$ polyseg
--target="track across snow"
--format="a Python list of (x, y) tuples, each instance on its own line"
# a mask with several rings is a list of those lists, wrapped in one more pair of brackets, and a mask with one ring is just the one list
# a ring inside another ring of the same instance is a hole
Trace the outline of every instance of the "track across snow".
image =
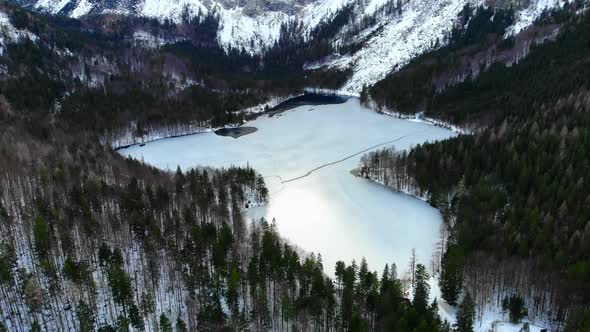
[(346, 157), (333, 162), (327, 163), (317, 167), (309, 171), (301, 176), (282, 181), (280, 182), (284, 184), (286, 183), (295, 181), (304, 178), (321, 169), (329, 166), (337, 164), (364, 153), (381, 146), (393, 143), (398, 141), (411, 135), (404, 135), (396, 139), (377, 144), (370, 147), (362, 150)]

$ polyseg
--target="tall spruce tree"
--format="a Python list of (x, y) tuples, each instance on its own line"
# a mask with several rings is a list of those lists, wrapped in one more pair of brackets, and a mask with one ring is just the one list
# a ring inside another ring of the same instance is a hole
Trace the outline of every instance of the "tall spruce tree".
[(528, 311), (525, 306), (524, 299), (516, 294), (509, 297), (505, 297), (502, 302), (502, 307), (503, 311), (508, 313), (511, 323), (518, 323), (522, 319), (528, 315)]
[(170, 321), (167, 316), (163, 313), (160, 316), (159, 322), (160, 330), (163, 332), (172, 332), (173, 330), (172, 325)]
[(471, 296), (468, 291), (464, 297), (459, 307), (456, 318), (455, 328), (457, 332), (473, 332), (473, 328), (475, 317), (475, 305)]
[(79, 322), (79, 331), (84, 332), (89, 332), (95, 330), (95, 324), (96, 320), (95, 315), (91, 307), (87, 303), (82, 300), (80, 300), (76, 310), (77, 317)]
[(448, 247), (442, 258), (442, 262), (441, 271), (439, 277), (439, 284), (443, 298), (449, 305), (456, 305), (459, 295), (460, 295), (463, 281), (463, 250), (458, 246), (454, 244), (448, 245)]
[(428, 305), (428, 300), (430, 291), (430, 287), (428, 284), (428, 280), (429, 276), (424, 265), (422, 264), (417, 264), (415, 272), (414, 295), (413, 302), (414, 306), (418, 313), (423, 313), (427, 311)]
[(42, 216), (38, 215), (35, 220), (33, 227), (34, 243), (35, 249), (39, 257), (45, 258), (50, 248), (50, 229), (48, 224)]

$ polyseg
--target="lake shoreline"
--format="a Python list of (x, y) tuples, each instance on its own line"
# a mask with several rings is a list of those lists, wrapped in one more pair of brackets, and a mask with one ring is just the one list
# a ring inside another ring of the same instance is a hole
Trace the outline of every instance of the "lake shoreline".
[[(248, 122), (256, 120), (259, 117), (265, 115), (272, 117), (301, 106), (307, 106), (305, 105), (316, 106), (345, 103), (349, 99), (358, 97), (336, 94), (324, 94), (313, 92), (308, 92), (285, 100), (267, 110), (256, 113), (251, 113), (252, 117)], [(148, 143), (160, 140), (176, 138), (193, 135), (207, 133), (212, 131), (216, 133), (221, 130), (234, 130), (242, 127), (244, 123), (240, 124), (236, 123), (234, 124), (228, 124), (222, 127), (203, 127), (202, 130), (197, 130), (180, 134), (163, 136), (139, 142), (112, 147), (114, 152), (115, 151), (123, 150), (135, 146), (142, 146)], [(235, 136), (231, 135), (225, 135), (221, 134), (220, 136), (228, 136), (236, 138), (255, 132), (257, 129), (253, 131)], [(306, 98), (308, 101), (311, 97), (311, 103), (305, 103)]]

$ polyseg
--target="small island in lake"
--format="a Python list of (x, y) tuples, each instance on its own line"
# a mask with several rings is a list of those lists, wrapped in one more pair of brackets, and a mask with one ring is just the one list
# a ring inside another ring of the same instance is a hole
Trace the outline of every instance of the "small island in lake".
[(245, 126), (243, 127), (237, 127), (225, 128), (219, 129), (215, 131), (215, 134), (222, 136), (230, 136), (236, 139), (242, 136), (247, 135), (253, 133), (257, 131), (257, 127), (249, 127)]

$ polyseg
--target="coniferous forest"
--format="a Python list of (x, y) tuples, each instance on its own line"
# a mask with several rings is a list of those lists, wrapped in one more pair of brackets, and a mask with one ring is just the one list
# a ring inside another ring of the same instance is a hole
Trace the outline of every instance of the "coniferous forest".
[[(220, 21), (215, 14), (182, 17), (181, 23), (112, 14), (73, 19), (36, 13), (2, 1), (0, 7), (15, 28), (33, 32), (38, 39), (0, 45), (0, 331), (425, 331), (471, 331), (486, 303), (496, 303), (515, 324), (526, 317), (549, 317), (554, 326), (563, 331), (588, 331), (590, 327), (590, 156), (590, 20), (585, 1), (569, 1), (559, 10), (545, 12), (528, 32), (505, 38), (506, 29), (516, 20), (512, 6), (464, 6), (455, 28), (428, 51), (361, 92), (361, 102), (380, 111), (410, 114), (464, 128), (465, 132), (448, 140), (415, 146), (410, 151), (380, 150), (365, 155), (356, 173), (397, 190), (424, 198), (442, 213), (444, 225), (438, 282), (443, 299), (432, 297), (427, 262), (413, 262), (408, 280), (393, 262), (376, 271), (368, 269), (369, 258), (324, 267), (321, 253), (307, 253), (280, 237), (274, 220), (245, 221), (242, 211), (269, 201), (265, 179), (251, 167), (205, 168), (165, 171), (120, 156), (112, 149), (153, 137), (181, 135), (242, 122), (253, 115), (243, 110), (267, 102), (269, 95), (281, 100), (308, 87), (338, 88), (351, 76), (351, 69), (322, 68), (304, 71), (306, 64), (338, 52), (345, 54), (364, 45), (331, 42), (343, 27), (352, 25), (343, 41), (374, 23), (378, 14), (401, 12), (402, 2), (389, 1), (376, 14), (354, 22), (354, 5), (345, 6), (306, 35), (298, 23), (282, 25), (278, 41), (259, 55), (220, 46), (216, 36)], [(439, 317), (438, 300), (458, 308), (455, 323)], [(154, 40), (138, 40), (132, 35), (137, 27), (172, 42), (156, 45)]]
[[(428, 275), (423, 264), (417, 264), (413, 285), (403, 284), (394, 264), (385, 267), (382, 273), (369, 271), (366, 260), (348, 265), (339, 261), (335, 268), (336, 280), (326, 277), (320, 254), (306, 254), (280, 239), (273, 221), (259, 220), (248, 227), (239, 212), (250, 205), (265, 202), (268, 194), (263, 179), (251, 168), (207, 169), (165, 173), (132, 160), (125, 160), (94, 141), (66, 135), (54, 129), (46, 133), (48, 140), (22, 136), (27, 130), (22, 126), (17, 135), (4, 132), (1, 190), (1, 245), (0, 286), (3, 295), (0, 304), (3, 316), (8, 318), (0, 327), (13, 331), (74, 330), (89, 331), (154, 330), (170, 331), (227, 329), (234, 330), (381, 330), (404, 331), (415, 327), (419, 331), (449, 331), (449, 325), (439, 319), (436, 304), (429, 295)], [(413, 301), (407, 300), (405, 294), (412, 285)], [(10, 141), (10, 137), (20, 137), (20, 141)]]
[[(558, 321), (568, 316), (567, 330), (575, 331), (587, 329), (590, 279), (589, 232), (590, 202), (586, 183), (590, 156), (588, 129), (590, 103), (588, 65), (590, 15), (574, 15), (578, 7), (574, 4), (563, 11), (544, 14), (538, 22), (541, 29), (550, 25), (561, 24), (558, 35), (552, 41), (530, 46), (526, 57), (509, 65), (498, 62), (488, 64), (459, 80), (448, 81), (444, 87), (435, 87), (443, 72), (452, 73), (454, 64), (437, 62), (444, 69), (408, 69), (390, 77), (366, 92), (366, 99), (375, 98), (374, 103), (402, 112), (421, 110), (426, 116), (469, 128), (476, 124), (478, 129), (449, 140), (417, 146), (410, 151), (381, 150), (365, 155), (360, 170), (360, 174), (398, 190), (424, 197), (443, 213), (448, 234), (439, 282), (445, 301), (456, 304), (460, 294), (467, 289), (478, 304), (488, 301), (499, 303), (514, 295), (528, 304), (530, 316), (548, 314)], [(387, 92), (408, 76), (416, 79), (423, 86), (416, 86), (415, 94), (406, 94), (404, 104), (393, 104), (397, 99)], [(428, 57), (442, 57), (463, 47), (469, 31), (468, 27), (456, 40)], [(469, 45), (489, 43), (490, 36)]]
[[(290, 66), (292, 82), (276, 79), (285, 68), (271, 64), (259, 66), (262, 60), (236, 50), (222, 51), (207, 31), (215, 28), (215, 17), (200, 18), (182, 25), (116, 18), (90, 18), (80, 21), (35, 14), (6, 3), (0, 4), (16, 27), (33, 31), (44, 39), (7, 45), (0, 59), (6, 75), (0, 82), (0, 169), (0, 317), (0, 331), (155, 331), (257, 330), (326, 331), (343, 330), (450, 331), (450, 324), (441, 320), (430, 293), (426, 268), (418, 263), (412, 285), (399, 276), (394, 261), (380, 272), (369, 271), (367, 262), (340, 262), (334, 267), (323, 267), (321, 254), (306, 253), (280, 239), (273, 221), (261, 219), (248, 225), (240, 213), (249, 206), (265, 203), (269, 194), (262, 177), (250, 168), (196, 169), (165, 172), (119, 156), (104, 139), (133, 124), (133, 135), (166, 126), (173, 135), (186, 126), (188, 130), (240, 122), (245, 116), (234, 111), (263, 102), (263, 94), (284, 94), (299, 90), (312, 75), (298, 75)], [(139, 48), (123, 37), (136, 24), (176, 38), (190, 36), (191, 42), (183, 41), (157, 49)], [(329, 279), (324, 271), (334, 268), (336, 279)]]

